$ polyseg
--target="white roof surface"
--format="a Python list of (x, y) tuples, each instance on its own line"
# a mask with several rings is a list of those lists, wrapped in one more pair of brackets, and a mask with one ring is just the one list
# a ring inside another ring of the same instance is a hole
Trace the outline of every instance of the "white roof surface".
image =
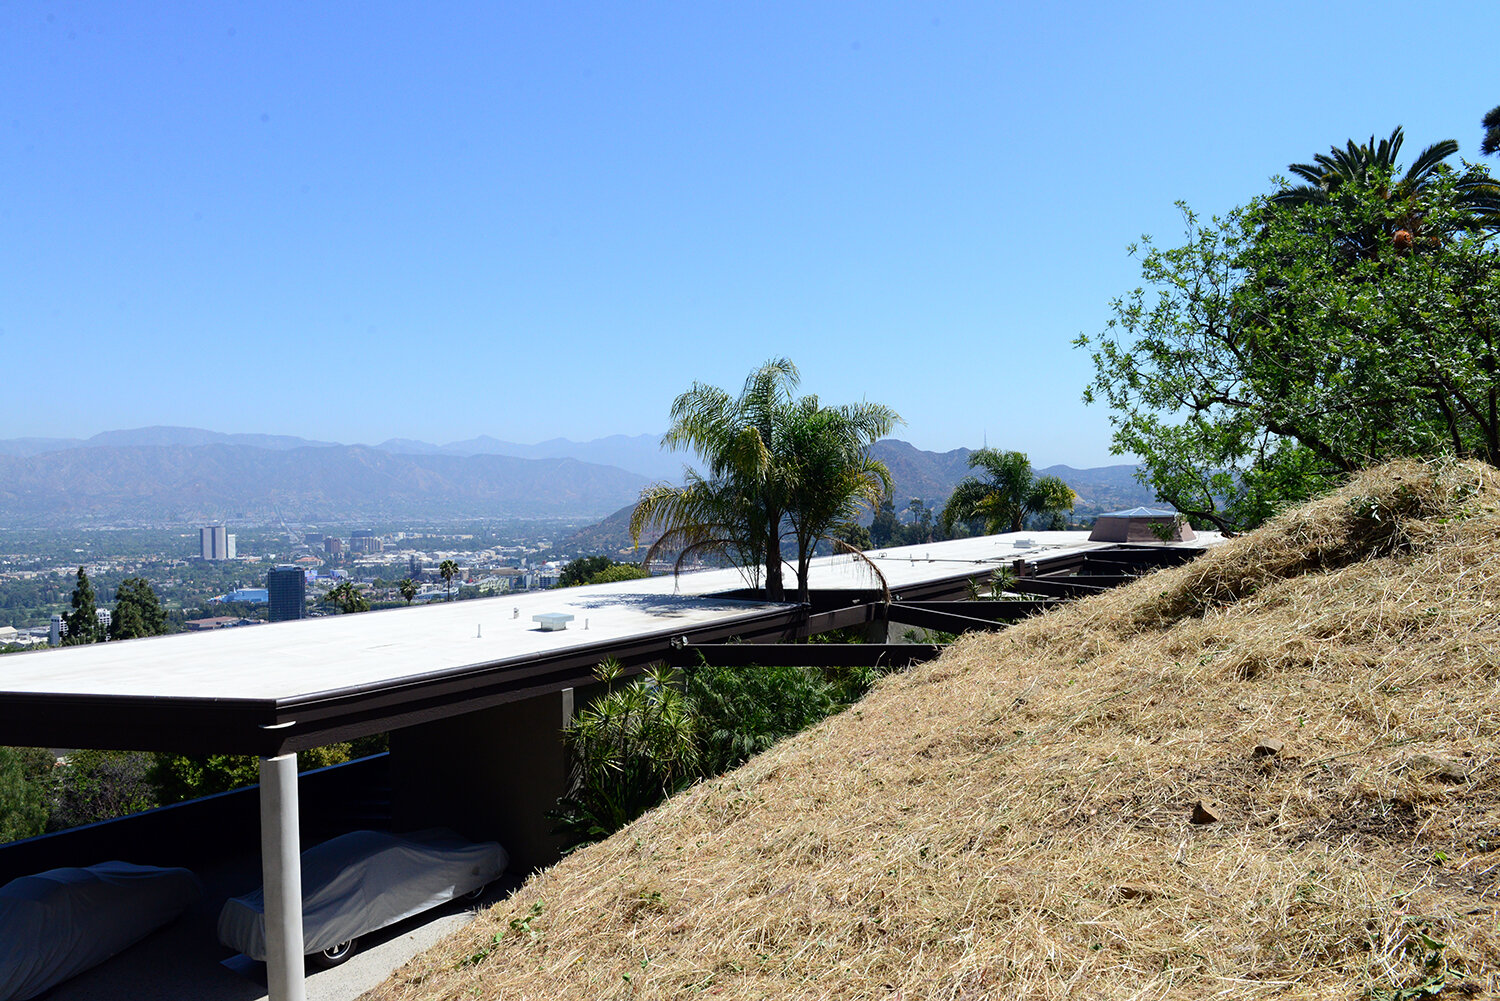
[[(712, 597), (748, 585), (737, 569), (605, 584), (278, 623), (259, 628), (218, 630), (17, 654), (0, 659), (0, 692), (203, 699), (283, 699), (400, 680), (439, 671), (518, 661), (580, 647), (779, 614), (785, 606)], [(956, 577), (987, 563), (997, 566), (1098, 546), (1083, 532), (1032, 532), (871, 551), (869, 555), (893, 588)], [(864, 589), (878, 586), (869, 568), (850, 556), (816, 559), (812, 586), (821, 589)], [(563, 631), (543, 632), (531, 617), (543, 613), (568, 613), (575, 617)], [(788, 590), (794, 588), (794, 574), (787, 568)]]

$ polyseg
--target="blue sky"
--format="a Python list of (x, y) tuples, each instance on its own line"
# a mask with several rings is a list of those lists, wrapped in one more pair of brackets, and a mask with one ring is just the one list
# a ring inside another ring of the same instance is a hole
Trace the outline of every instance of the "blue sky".
[(1071, 339), (1104, 326), (1112, 298), (1138, 283), (1127, 243), (1181, 234), (1175, 199), (1214, 213), (1269, 189), (1271, 176), (1336, 144), (1405, 126), (1408, 154), (1448, 136), (1476, 158), (1481, 116), (1500, 101), (1494, 46), (1500, 4), (1170, 4), (528, 3), (18, 3), (0, 4), (0, 353), (7, 371), (2, 436), (86, 436), (109, 428), (173, 424), (373, 443), (395, 435), (444, 442), (485, 433), (520, 442), (662, 431), (672, 398), (697, 380), (735, 388), (760, 361), (787, 354), (823, 401), (879, 400), (907, 418), (900, 436), (929, 449), (989, 444), (1024, 449), (1039, 463), (1109, 463), (1107, 412), (1079, 401), (1092, 367)]

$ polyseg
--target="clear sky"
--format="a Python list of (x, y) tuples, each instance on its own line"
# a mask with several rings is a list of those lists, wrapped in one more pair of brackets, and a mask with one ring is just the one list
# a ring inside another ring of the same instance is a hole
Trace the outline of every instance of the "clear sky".
[(485, 434), (520, 442), (663, 431), (671, 398), (698, 380), (735, 388), (760, 361), (786, 354), (824, 402), (882, 401), (908, 420), (898, 435), (931, 450), (988, 444), (1026, 450), (1037, 463), (1109, 463), (1107, 412), (1079, 401), (1092, 366), (1070, 340), (1103, 327), (1112, 298), (1138, 283), (1126, 246), (1142, 234), (1181, 235), (1174, 200), (1220, 212), (1270, 188), (1271, 176), (1344, 140), (1406, 128), (1406, 156), (1449, 136), (1476, 158), (1482, 114), (1500, 102), (1499, 3), (728, 3), (10, 2), (0, 5), (0, 353), (6, 373), (0, 437), (84, 435), (161, 423), (370, 443), (397, 436), (444, 442)]

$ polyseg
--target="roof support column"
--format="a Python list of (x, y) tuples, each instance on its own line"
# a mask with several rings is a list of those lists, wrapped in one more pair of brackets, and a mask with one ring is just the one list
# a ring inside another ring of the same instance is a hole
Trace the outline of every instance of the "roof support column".
[(263, 874), (268, 993), (269, 1001), (305, 1001), (301, 875), (300, 870), (298, 783), (297, 756), (293, 753), (260, 760), (261, 853)]

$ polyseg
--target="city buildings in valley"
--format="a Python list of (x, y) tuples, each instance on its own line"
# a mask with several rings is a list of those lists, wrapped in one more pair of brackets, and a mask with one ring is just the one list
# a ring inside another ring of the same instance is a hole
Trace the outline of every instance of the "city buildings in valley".
[(236, 536), (228, 533), (225, 525), (215, 525), (200, 528), (200, 557), (205, 560), (223, 560), (236, 558)]

